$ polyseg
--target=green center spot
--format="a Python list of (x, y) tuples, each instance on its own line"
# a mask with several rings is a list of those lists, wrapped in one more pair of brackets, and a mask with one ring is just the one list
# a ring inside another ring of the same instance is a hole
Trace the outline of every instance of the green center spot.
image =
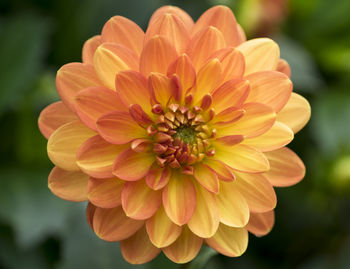
[(196, 135), (197, 133), (192, 127), (188, 126), (182, 126), (178, 128), (177, 127), (175, 136), (179, 137), (184, 143), (194, 144), (196, 141)]

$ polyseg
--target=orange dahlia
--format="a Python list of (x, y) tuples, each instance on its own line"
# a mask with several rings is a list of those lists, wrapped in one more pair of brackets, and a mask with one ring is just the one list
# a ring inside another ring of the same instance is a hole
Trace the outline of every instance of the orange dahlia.
[(189, 15), (177, 7), (166, 6), (157, 10), (151, 18), (145, 34), (134, 22), (116, 15), (104, 25), (101, 34), (88, 40), (83, 47), (83, 63), (67, 63), (57, 72), (56, 87), (62, 100), (45, 107), (39, 118), (39, 128), (48, 141), (48, 156), (56, 166), (49, 176), (49, 187), (55, 195), (70, 201), (89, 201), (87, 208), (87, 220), (94, 232), (102, 239), (108, 241), (119, 241), (122, 254), (128, 262), (138, 264), (150, 261), (162, 251), (171, 260), (177, 263), (192, 261), (204, 243), (225, 256), (240, 256), (247, 248), (249, 232), (259, 236), (267, 234), (273, 226), (276, 197), (273, 186), (288, 186), (299, 182), (304, 177), (305, 167), (296, 154), (285, 146), (292, 141), (294, 134), (304, 126), (310, 117), (310, 106), (303, 97), (293, 92), (289, 66), (279, 55), (279, 46), (269, 38), (260, 38), (247, 41), (231, 10), (223, 5), (208, 9), (195, 24)]

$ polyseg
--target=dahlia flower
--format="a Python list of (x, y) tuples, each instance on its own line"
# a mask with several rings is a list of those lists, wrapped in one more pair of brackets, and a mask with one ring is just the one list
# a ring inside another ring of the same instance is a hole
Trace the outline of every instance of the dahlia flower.
[(145, 33), (133, 22), (121, 16), (112, 17), (104, 26), (101, 35), (94, 36), (84, 44), (81, 63), (68, 63), (57, 71), (56, 86), (61, 100), (46, 107), (39, 117), (39, 129), (48, 140), (47, 149), (49, 158), (55, 165), (49, 176), (49, 188), (58, 197), (72, 201), (87, 201), (87, 221), (97, 236), (106, 241), (119, 241), (123, 257), (130, 263), (139, 264), (150, 261), (162, 251), (169, 259), (177, 263), (191, 262), (204, 243), (223, 255), (233, 257), (240, 256), (247, 248), (249, 231), (258, 236), (266, 235), (273, 227), (276, 198), (273, 186), (289, 186), (301, 181), (306, 168), (294, 152), (285, 147), (310, 118), (310, 106), (303, 97), (293, 92), (289, 66), (280, 58), (278, 45), (269, 38), (259, 38), (248, 41), (230, 9), (223, 6), (216, 6), (206, 11), (195, 24), (187, 13), (177, 7), (165, 6), (154, 12)]

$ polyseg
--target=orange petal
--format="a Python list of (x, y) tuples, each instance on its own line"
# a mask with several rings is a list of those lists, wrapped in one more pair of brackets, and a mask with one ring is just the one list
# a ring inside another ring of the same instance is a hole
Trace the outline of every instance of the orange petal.
[(183, 92), (185, 93), (191, 88), (194, 86), (196, 79), (196, 72), (188, 55), (184, 53), (184, 54), (180, 55), (169, 67), (167, 72), (168, 76), (175, 74), (178, 76), (181, 82)]
[(283, 73), (289, 77), (291, 77), (291, 69), (287, 61), (283, 59), (279, 59), (277, 69), (277, 71)]
[(78, 171), (80, 170), (76, 163), (76, 155), (77, 151), (82, 144), (89, 138), (96, 133), (89, 129), (79, 121), (74, 121), (63, 125), (56, 130), (50, 137), (48, 141), (47, 147), (48, 155), (51, 161), (57, 166), (65, 170), (72, 171)]
[(286, 125), (280, 122), (276, 121), (274, 125), (265, 133), (260, 136), (254, 138), (250, 138), (246, 139), (242, 142), (243, 144), (251, 146), (264, 152), (278, 149), (286, 145), (292, 141), (294, 137), (294, 135), (291, 129)]
[(165, 14), (171, 14), (175, 15), (182, 20), (182, 21), (189, 32), (192, 28), (194, 24), (194, 23), (190, 15), (183, 10), (175, 6), (171, 6), (169, 4), (168, 6), (164, 6), (156, 10), (153, 14), (148, 25), (151, 26), (157, 18), (164, 15)]
[(203, 66), (199, 71), (197, 76), (197, 80), (195, 92), (194, 103), (196, 103), (205, 95), (212, 92), (216, 87), (218, 83), (221, 78), (222, 70), (220, 61), (218, 59), (214, 58), (203, 65)]
[(286, 105), (284, 107), (277, 115), (277, 120), (287, 125), (292, 129), (295, 134), (302, 129), (306, 124), (309, 120), (311, 115), (311, 108), (309, 102), (305, 98), (298, 94), (292, 92), (292, 94)]
[(167, 77), (166, 75), (158, 73), (151, 73), (148, 80), (149, 84), (149, 88), (151, 89), (153, 97), (154, 98), (156, 103), (160, 103), (163, 107), (167, 106), (171, 98), (176, 94), (178, 86), (175, 82), (175, 81)]
[(219, 210), (220, 222), (232, 227), (244, 227), (248, 223), (249, 217), (249, 208), (247, 203), (242, 195), (238, 190), (235, 182), (220, 182), (220, 192), (216, 197), (218, 209)]
[(140, 69), (141, 73), (147, 77), (151, 72), (156, 72), (160, 73), (165, 74), (167, 73), (168, 67), (178, 56), (176, 51), (172, 44), (164, 37), (158, 35), (151, 38), (145, 45), (140, 58)]
[(89, 225), (92, 230), (93, 230), (93, 217), (95, 213), (96, 208), (97, 207), (93, 205), (93, 204), (89, 202), (86, 209), (86, 218)]
[(265, 105), (258, 103), (245, 103), (242, 107), (245, 111), (244, 115), (238, 120), (230, 124), (219, 126), (217, 126), (218, 136), (235, 135), (239, 134), (243, 135), (247, 138), (257, 137), (257, 136), (261, 135), (270, 129), (273, 125), (276, 119), (276, 115), (274, 111), (269, 107)]
[(208, 165), (210, 169), (214, 171), (217, 175), (220, 180), (227, 181), (233, 181), (235, 178), (235, 176), (231, 169), (226, 165), (223, 163), (219, 161), (208, 158), (205, 161), (204, 159), (204, 163)]
[(153, 259), (160, 253), (160, 249), (156, 248), (151, 242), (144, 228), (139, 229), (134, 235), (127, 239), (120, 242), (120, 246), (121, 252), (123, 256), (126, 261), (132, 264), (141, 264), (149, 262)]
[(122, 206), (127, 216), (136, 219), (147, 219), (151, 217), (158, 209), (161, 204), (161, 191), (155, 191), (149, 188), (146, 184), (144, 180), (140, 180), (135, 182), (127, 182), (124, 187), (122, 193)]
[(108, 142), (114, 144), (125, 144), (137, 138), (147, 137), (147, 133), (145, 129), (138, 125), (133, 119), (128, 112), (113, 111), (102, 116), (98, 119), (96, 124), (99, 134)]
[(168, 246), (174, 242), (180, 235), (183, 228), (175, 224), (169, 219), (165, 212), (162, 206), (151, 218), (146, 221), (146, 229), (152, 244), (158, 248), (162, 248)]
[(83, 63), (85, 63), (93, 65), (93, 60), (94, 54), (98, 46), (100, 46), (102, 42), (101, 37), (100, 35), (96, 35), (86, 41), (84, 44), (82, 52), (82, 57)]
[(179, 264), (186, 263), (190, 261), (195, 258), (202, 246), (203, 239), (194, 235), (185, 225), (180, 236), (174, 243), (167, 247), (163, 248), (163, 252), (168, 258), (174, 262)]
[(140, 179), (146, 176), (152, 164), (155, 160), (155, 157), (153, 153), (141, 153), (135, 152), (131, 149), (127, 149), (120, 153), (116, 159), (114, 163), (113, 170), (113, 174), (118, 177), (125, 180), (130, 181), (135, 181)]
[(234, 228), (227, 226), (223, 224), (220, 224), (219, 228), (214, 236), (206, 240), (206, 242), (210, 247), (214, 249), (218, 252), (226, 256), (235, 257), (239, 256), (243, 254), (247, 248), (248, 242), (248, 231), (244, 228)]
[(100, 86), (101, 82), (96, 74), (93, 66), (88, 64), (82, 63), (70, 63), (61, 67), (58, 71), (56, 77), (56, 88), (60, 97), (65, 105), (72, 111), (74, 111), (74, 107), (75, 99), (76, 94), (83, 89), (93, 86)]
[(106, 241), (118, 241), (123, 240), (129, 237), (139, 230), (144, 224), (144, 221), (136, 220), (127, 217), (124, 212), (121, 206), (109, 209), (101, 208), (97, 207), (94, 214), (93, 219), (93, 229), (97, 236)]
[(250, 211), (259, 213), (269, 211), (275, 208), (277, 201), (276, 195), (274, 190), (272, 186), (263, 174), (256, 174), (242, 173), (236, 172), (236, 181), (234, 182), (236, 187), (243, 196), (247, 203)]
[(212, 97), (213, 103), (212, 101), (212, 106), (215, 110), (217, 114), (224, 110), (230, 107), (240, 107), (244, 102), (248, 96), (250, 89), (249, 81), (245, 80), (241, 81), (241, 80), (234, 79), (228, 81), (220, 86), (220, 87), (213, 92)]
[(245, 62), (243, 54), (238, 50), (234, 48), (230, 47), (231, 48), (227, 48), (217, 51), (210, 57), (219, 59), (221, 63), (222, 67), (222, 76), (221, 81), (225, 82), (226, 81), (233, 79), (241, 79), (243, 76), (245, 69)]
[(90, 202), (99, 207), (106, 208), (113, 208), (119, 206), (121, 203), (121, 193), (125, 182), (117, 178), (98, 179), (94, 178), (90, 178), (88, 184), (87, 191), (87, 195)]
[(70, 110), (60, 101), (51, 104), (44, 109), (40, 114), (38, 121), (38, 125), (41, 132), (47, 139), (50, 137), (53, 132), (61, 126), (67, 123), (74, 121), (78, 119), (76, 115)]
[(104, 43), (98, 47), (94, 55), (94, 65), (96, 72), (98, 76), (102, 82), (106, 87), (111, 89), (115, 89), (115, 77), (120, 71), (127, 70), (138, 70), (138, 64), (139, 60), (137, 56), (134, 52), (123, 46), (118, 44), (108, 43)]
[(233, 123), (243, 117), (245, 113), (245, 109), (240, 109), (236, 107), (230, 107), (222, 111), (213, 118), (212, 123), (220, 130), (219, 134), (221, 138), (223, 136), (221, 135), (229, 136), (233, 136), (240, 137), (238, 136), (244, 137), (241, 135), (235, 135), (231, 134), (229, 130)]
[(196, 191), (194, 186), (190, 177), (176, 172), (173, 172), (168, 185), (164, 189), (162, 194), (164, 208), (169, 218), (176, 224), (181, 226), (189, 221), (192, 216), (196, 206)]
[(166, 186), (166, 185), (169, 181), (171, 174), (170, 170), (166, 168), (154, 168), (156, 169), (151, 169), (148, 174), (147, 174), (145, 179), (148, 186), (152, 189), (157, 190), (161, 189)]
[(87, 201), (87, 188), (88, 180), (89, 176), (81, 172), (77, 171), (66, 171), (58, 167), (54, 167), (49, 175), (48, 184), (49, 189), (57, 196), (63, 199), (75, 202)]
[(241, 25), (239, 24), (237, 24), (238, 30), (238, 36), (239, 34), (238, 43), (240, 44), (246, 41), (247, 39), (244, 31)]
[(194, 166), (194, 176), (197, 181), (205, 188), (210, 192), (214, 193), (218, 193), (219, 189), (219, 183), (217, 174), (209, 168), (209, 166), (201, 164), (198, 164)]
[(146, 78), (138, 72), (134, 71), (124, 71), (119, 73), (116, 77), (116, 89), (117, 93), (124, 104), (128, 107), (133, 104), (139, 104), (147, 112), (145, 113), (150, 113), (151, 111), (150, 94), (148, 89), (147, 82)]
[(143, 45), (144, 33), (142, 29), (138, 25), (132, 21), (124, 17), (120, 16), (114, 16), (106, 22), (102, 30), (102, 34), (101, 34), (103, 42), (110, 42), (122, 45), (133, 51), (136, 55), (140, 55)]
[(222, 33), (225, 38), (227, 46), (236, 46), (240, 44), (241, 39), (239, 35), (238, 30), (237, 23), (234, 15), (230, 8), (223, 6), (214, 6), (203, 13), (196, 23), (193, 29), (192, 33), (194, 34), (199, 31), (208, 26), (213, 26), (217, 28)]
[(265, 173), (264, 174), (271, 184), (274, 186), (282, 187), (294, 185), (295, 184), (302, 180), (305, 174), (305, 167), (301, 159), (291, 150), (285, 147), (274, 151), (264, 153), (270, 164), (270, 170)]
[(216, 150), (215, 159), (221, 161), (232, 168), (239, 171), (250, 173), (256, 173), (268, 171), (270, 167), (267, 159), (264, 154), (259, 151), (258, 150), (248, 146), (239, 144), (231, 146), (223, 142), (216, 140), (214, 146)]
[(247, 230), (257, 236), (263, 236), (269, 233), (271, 230), (274, 224), (275, 219), (274, 212), (274, 210), (263, 213), (252, 213), (250, 217), (249, 222), (246, 227)]
[(256, 72), (268, 70), (276, 70), (278, 64), (280, 53), (278, 45), (272, 40), (268, 38), (255, 38), (241, 44), (236, 48), (243, 53), (245, 60), (246, 64), (245, 75), (247, 75)]
[(187, 53), (191, 59), (196, 70), (199, 70), (202, 66), (208, 59), (210, 55), (216, 51), (226, 47), (226, 43), (222, 33), (216, 28), (212, 26), (209, 26), (196, 33), (191, 40), (187, 49)]
[(112, 173), (112, 169), (115, 158), (127, 147), (123, 145), (114, 145), (107, 142), (98, 135), (97, 135), (87, 140), (79, 149), (77, 153), (77, 163), (80, 169), (89, 175), (96, 178), (109, 178), (114, 177)]
[(198, 184), (196, 184), (196, 188), (197, 198), (196, 208), (191, 218), (187, 224), (190, 230), (195, 234), (200, 237), (204, 238), (208, 238), (214, 235), (219, 225), (219, 212), (218, 207), (216, 201), (216, 195), (210, 192), (209, 192)]
[(169, 13), (165, 13), (160, 15), (155, 19), (151, 22), (153, 23), (148, 26), (146, 33), (144, 43), (148, 42), (153, 36), (158, 35), (163, 36), (174, 46), (178, 53), (184, 52), (186, 48), (189, 41), (190, 37), (189, 33), (184, 23), (177, 15)]
[(258, 72), (247, 76), (246, 78), (250, 83), (250, 93), (246, 101), (247, 102), (253, 102), (262, 103), (274, 109), (274, 111), (277, 113), (284, 107), (291, 95), (293, 87), (292, 83), (289, 78), (285, 75), (279, 72), (273, 71), (265, 71), (263, 72)]
[(96, 122), (99, 117), (108, 112), (116, 110), (122, 111), (126, 109), (124, 105), (120, 100), (117, 94), (109, 89), (101, 87), (90, 87), (79, 92), (75, 98), (76, 102), (75, 107), (77, 113), (82, 122), (90, 128), (97, 131)]

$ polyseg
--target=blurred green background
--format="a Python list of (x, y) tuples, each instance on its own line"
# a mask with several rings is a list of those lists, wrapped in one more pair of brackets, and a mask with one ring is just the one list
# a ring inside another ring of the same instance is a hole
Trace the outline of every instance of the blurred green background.
[[(312, 107), (312, 118), (306, 128), (298, 134), (290, 146), (299, 154), (306, 164), (307, 172), (305, 179), (298, 185), (288, 188), (277, 189), (278, 202), (275, 227), (270, 234), (262, 238), (251, 236), (247, 252), (240, 258), (227, 258), (204, 249), (194, 263), (181, 267), (188, 268), (350, 268), (350, 15), (350, 0), (293, 0), (288, 2), (281, 0), (208, 0), (167, 1), (70, 0), (0, 0), (0, 159), (0, 268), (135, 268), (122, 260), (117, 243), (107, 243), (97, 238), (89, 228), (85, 220), (84, 205), (63, 201), (51, 194), (47, 187), (47, 176), (52, 165), (46, 156), (46, 142), (39, 132), (36, 121), (40, 111), (48, 104), (58, 99), (54, 86), (55, 72), (62, 64), (81, 60), (81, 49), (84, 41), (101, 30), (103, 25), (111, 16), (119, 14), (132, 19), (145, 29), (152, 12), (161, 5), (170, 4), (180, 6), (197, 19), (199, 15), (211, 6), (217, 4), (225, 4), (233, 9), (239, 21), (248, 32), (249, 37), (268, 35), (279, 42), (282, 57), (288, 60), (292, 68), (292, 78), (296, 91), (308, 98)], [(136, 268), (181, 268), (160, 255), (157, 259), (146, 265)]]

